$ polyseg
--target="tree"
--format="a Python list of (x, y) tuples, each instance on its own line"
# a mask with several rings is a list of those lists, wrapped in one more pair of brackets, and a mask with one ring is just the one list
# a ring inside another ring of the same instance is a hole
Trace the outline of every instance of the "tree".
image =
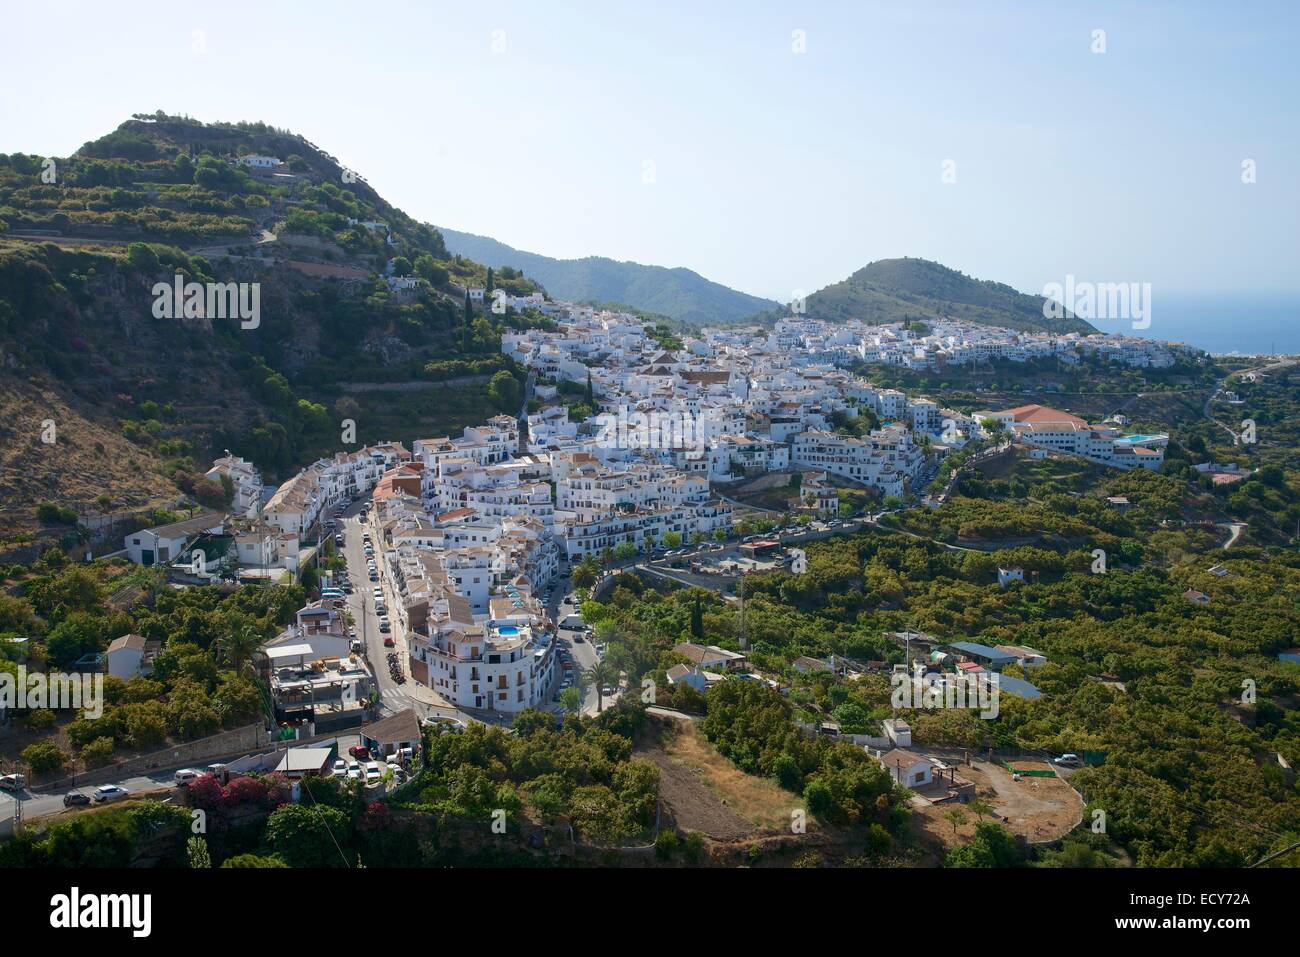
[(598, 700), (598, 712), (603, 711), (604, 687), (614, 687), (619, 679), (619, 672), (607, 660), (598, 660), (595, 664), (583, 673), (583, 678), (592, 684), (596, 689)]
[(209, 869), (212, 865), (211, 859), (206, 841), (203, 837), (197, 835), (191, 837), (187, 842), (187, 858), (191, 869)]
[(392, 261), (392, 274), (399, 277), (409, 276), (412, 271), (412, 265), (410, 260), (403, 256), (397, 256)]
[(581, 691), (576, 686), (570, 686), (562, 691), (560, 695), (560, 704), (570, 713), (576, 713), (580, 710), (582, 701)]
[(464, 314), (462, 334), (462, 352), (467, 354), (470, 352), (471, 332), (473, 320), (473, 310), (468, 287), (466, 289), (464, 303)]
[(958, 827), (967, 820), (966, 812), (960, 808), (954, 807), (945, 812), (944, 816), (947, 821), (952, 824), (954, 831), (954, 837), (957, 833)]
[(155, 273), (160, 269), (161, 263), (159, 257), (152, 247), (144, 243), (136, 242), (128, 244), (127, 251), (128, 262), (136, 269), (145, 273)]
[(21, 760), (36, 774), (44, 774), (62, 768), (67, 761), (68, 756), (64, 752), (51, 742), (38, 742), (27, 747), (21, 753)]
[(698, 641), (703, 641), (704, 635), (703, 614), (701, 596), (696, 594), (693, 602), (691, 618), (691, 634)]
[(277, 857), (271, 856), (260, 856), (250, 853), (237, 855), (227, 859), (220, 867), (225, 868), (288, 868), (287, 864)]
[(362, 411), (358, 402), (351, 395), (344, 395), (337, 400), (334, 404), (334, 411), (339, 420), (348, 419), (357, 420), (360, 416)]
[(274, 811), (267, 820), (265, 838), (267, 846), (293, 868), (314, 868), (347, 866), (346, 850), (341, 857), (339, 849), (348, 847), (351, 823), (343, 812), (333, 807), (287, 804)]
[(447, 269), (436, 261), (432, 256), (426, 253), (418, 257), (414, 263), (415, 273), (436, 288), (445, 286), (450, 279), (450, 275)]
[(999, 825), (991, 822), (981, 822), (976, 825), (974, 839), (967, 845), (952, 848), (948, 853), (945, 863), (948, 867), (977, 868), (1003, 868), (1016, 866), (1022, 862), (1023, 856), (1016, 842), (1015, 837)]
[(489, 383), (489, 396), (498, 409), (512, 412), (518, 409), (522, 399), (521, 388), (517, 379), (509, 372), (504, 369), (495, 373)]
[(586, 384), (584, 397), (584, 401), (587, 406), (593, 410), (596, 409), (591, 374), (588, 370), (586, 378)]
[(80, 757), (87, 767), (102, 767), (111, 761), (114, 748), (114, 738), (105, 736), (94, 739), (80, 749)]
[(571, 583), (576, 588), (588, 588), (594, 583), (600, 568), (589, 554), (574, 569), (571, 575)]

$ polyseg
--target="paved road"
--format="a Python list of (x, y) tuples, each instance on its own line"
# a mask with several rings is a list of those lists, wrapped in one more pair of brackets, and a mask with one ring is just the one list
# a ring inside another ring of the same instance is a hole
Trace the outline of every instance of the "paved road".
[[(65, 789), (55, 793), (24, 790), (16, 795), (6, 792), (0, 792), (0, 817), (8, 818), (13, 816), (13, 803), (15, 799), (22, 801), (25, 821), (64, 811), (63, 795), (71, 790), (76, 790), (89, 796), (99, 784), (82, 787)], [(170, 792), (173, 788), (173, 774), (176, 768), (172, 768), (145, 775), (133, 776), (120, 781), (108, 782), (123, 785), (135, 798), (151, 792)]]
[[(432, 690), (414, 681), (409, 674), (406, 621), (400, 617), (403, 606), (389, 572), (378, 528), (362, 523), (358, 513), (362, 504), (356, 504), (337, 519), (344, 536), (343, 554), (355, 592), (348, 597), (348, 606), (356, 625), (357, 635), (362, 641), (365, 655), (375, 676), (383, 709), (388, 715), (413, 707), (421, 717), (434, 715), (468, 721), (471, 717), (452, 706)], [(384, 645), (385, 634), (380, 631), (372, 591), (376, 584), (369, 581), (364, 550), (363, 534), (368, 531), (375, 545), (375, 556), (379, 571), (379, 585), (384, 590), (394, 643), (393, 649)], [(390, 651), (398, 654), (406, 681), (400, 685), (390, 675), (387, 655)]]
[[(559, 580), (556, 588), (554, 600), (556, 610), (552, 616), (557, 624), (557, 636), (563, 648), (567, 649), (572, 660), (576, 674), (580, 675), (594, 666), (598, 659), (593, 643), (586, 637), (580, 642), (574, 640), (576, 633), (558, 627), (559, 623), (568, 615), (579, 613), (580, 609), (576, 604), (572, 604), (566, 599), (570, 586), (568, 577)], [(583, 714), (597, 714), (598, 698), (595, 686), (590, 686), (585, 689), (581, 710)], [(557, 671), (558, 676), (563, 672)]]

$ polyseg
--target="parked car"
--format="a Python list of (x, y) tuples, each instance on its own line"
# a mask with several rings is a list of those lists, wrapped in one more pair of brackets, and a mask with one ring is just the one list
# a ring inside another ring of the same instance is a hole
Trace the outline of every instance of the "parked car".
[(91, 804), (91, 800), (89, 796), (79, 791), (70, 791), (65, 794), (63, 798), (63, 804), (65, 807), (78, 806), (85, 806)]
[(91, 798), (97, 803), (108, 803), (124, 799), (128, 797), (130, 792), (126, 788), (119, 785), (106, 785), (95, 788)]
[(24, 775), (18, 774), (7, 774), (0, 778), (0, 790), (13, 791), (15, 792), (23, 789), (26, 785), (26, 780)]
[(1067, 753), (1053, 759), (1053, 763), (1060, 767), (1069, 768), (1079, 768), (1083, 766), (1083, 762), (1076, 753)]
[(348, 780), (359, 780), (362, 776), (362, 772), (361, 765), (356, 762), (351, 762), (348, 764), (347, 775)]
[(395, 647), (395, 642), (392, 636), (388, 635), (383, 639), (383, 643), (385, 647)]
[(370, 751), (368, 746), (358, 744), (353, 746), (348, 749), (348, 755), (359, 760), (369, 760), (370, 756)]
[(333, 763), (332, 771), (335, 777), (346, 777), (348, 768), (348, 762), (343, 759), (338, 759)]
[(204, 772), (191, 768), (176, 770), (173, 776), (174, 783), (181, 786), (187, 786), (192, 782), (201, 776)]
[(368, 763), (365, 769), (365, 776), (367, 784), (377, 783), (381, 777), (381, 769), (378, 763), (373, 761)]

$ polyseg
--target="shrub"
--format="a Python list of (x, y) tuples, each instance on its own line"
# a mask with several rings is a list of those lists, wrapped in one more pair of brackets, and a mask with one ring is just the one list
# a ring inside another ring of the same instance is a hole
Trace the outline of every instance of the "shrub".
[(25, 725), (28, 729), (40, 731), (47, 730), (53, 726), (56, 719), (56, 715), (52, 710), (43, 708), (29, 711), (26, 715)]
[(48, 773), (62, 768), (68, 760), (68, 756), (54, 744), (49, 742), (41, 742), (32, 745), (23, 750), (21, 754), (22, 761), (36, 774)]
[(656, 841), (656, 855), (662, 859), (669, 859), (675, 854), (679, 847), (680, 842), (678, 836), (675, 831), (669, 830), (664, 830), (660, 832)]
[(111, 762), (114, 749), (114, 740), (110, 737), (100, 737), (83, 746), (80, 752), (80, 757), (87, 767), (100, 767)]

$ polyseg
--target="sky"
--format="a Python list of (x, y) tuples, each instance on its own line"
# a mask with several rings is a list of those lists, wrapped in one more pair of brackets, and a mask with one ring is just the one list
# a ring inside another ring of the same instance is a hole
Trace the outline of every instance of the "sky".
[[(458, 3), (258, 2), (108, 4), (70, 0), (53, 12), (41, 4), (8, 5), (0, 100), (0, 151), (64, 156), (138, 112), (166, 111), (210, 121), (259, 120), (303, 134), (364, 176), (385, 198), (414, 217), (560, 258), (596, 255), (691, 269), (734, 288), (784, 301), (845, 277), (874, 259), (916, 255), (1032, 293), (1071, 274), (1080, 281), (1152, 283), (1153, 299), (1247, 295), (1289, 298), (1300, 290), (1300, 106), (1300, 3), (797, 2), (598, 2)], [(1254, 162), (1255, 183), (1241, 181), (1247, 160)]]

